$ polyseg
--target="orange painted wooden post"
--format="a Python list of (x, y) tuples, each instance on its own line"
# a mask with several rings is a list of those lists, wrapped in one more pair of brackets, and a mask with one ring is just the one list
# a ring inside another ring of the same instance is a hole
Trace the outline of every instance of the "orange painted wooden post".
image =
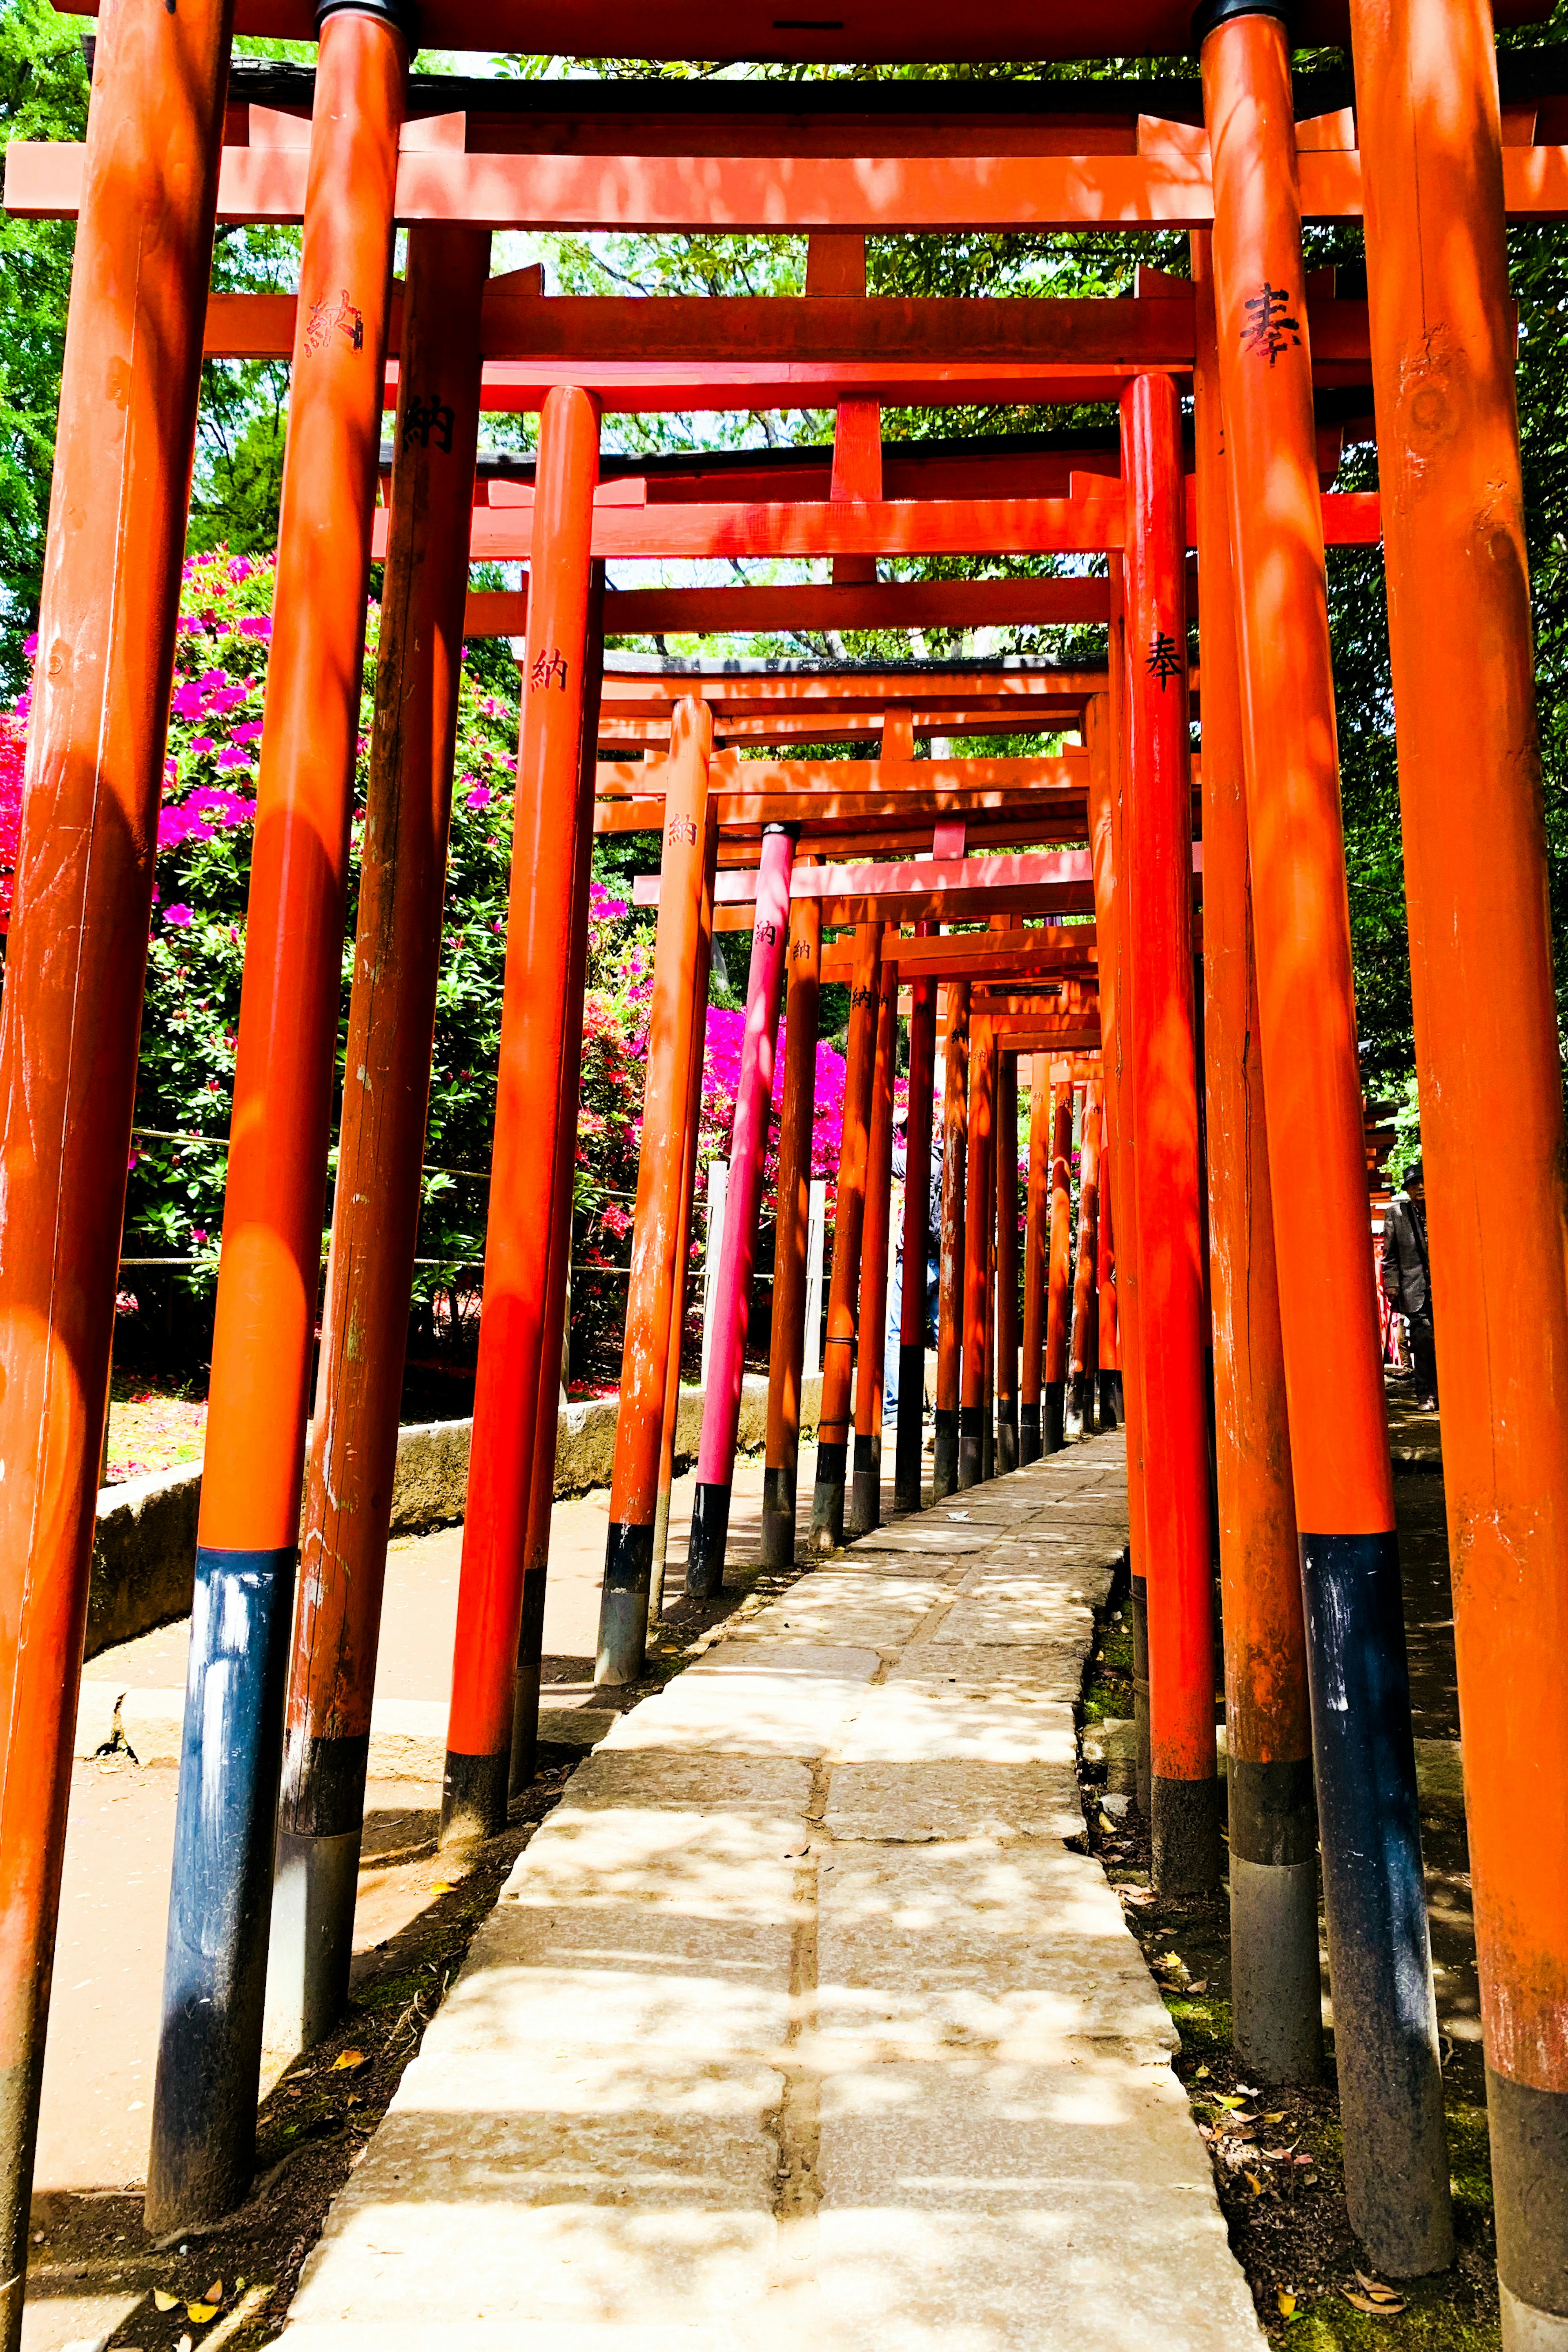
[(947, 1027), (944, 1045), (942, 1192), (939, 1252), (938, 1354), (934, 1423), (933, 1499), (940, 1500), (958, 1486), (965, 1246), (966, 1160), (970, 982), (963, 981), (945, 984)]
[(996, 1462), (998, 1473), (1004, 1475), (1020, 1466), (1019, 1381), (1017, 1119), (1017, 1055), (1003, 1053), (998, 1065), (997, 1097), (995, 1318), (996, 1345)]
[(1195, 405), (1202, 709), (1205, 1052), (1216, 1478), (1226, 1673), (1233, 2034), (1245, 2070), (1270, 2083), (1317, 2080), (1321, 2069), (1317, 1843), (1306, 1655), (1272, 1214), (1247, 866), (1245, 772), (1229, 512), (1207, 236), (1192, 240), (1198, 330)]
[(998, 1180), (998, 1158), (996, 1136), (996, 1108), (999, 1097), (1001, 1055), (994, 1026), (992, 1034), (988, 1091), (991, 1108), (992, 1129), (984, 1228), (984, 1388), (981, 1441), (981, 1480), (991, 1480), (996, 1474), (996, 1378), (997, 1259), (996, 1209)]
[(1040, 1457), (1043, 1444), (1042, 1399), (1045, 1328), (1049, 1256), (1050, 1188), (1052, 1129), (1048, 1055), (1037, 1051), (1031, 1055), (1030, 1142), (1026, 1220), (1021, 1385), (1020, 1454), (1025, 1465)]
[(1115, 1430), (1120, 1420), (1121, 1356), (1112, 1203), (1111, 1152), (1109, 1139), (1110, 1116), (1108, 1103), (1102, 1109), (1102, 1134), (1096, 1243), (1098, 1387), (1097, 1406), (1100, 1432)]
[(1070, 1294), (1071, 1202), (1070, 1177), (1072, 1087), (1053, 1087), (1051, 1100), (1051, 1150), (1046, 1327), (1042, 1393), (1043, 1450), (1047, 1454), (1062, 1449), (1065, 1443), (1065, 1402)]
[(249, 2185), (254, 2149), (285, 1694), (319, 1290), (373, 513), (394, 243), (394, 198), (408, 48), (404, 32), (387, 15), (344, 12), (321, 27), (219, 1274), (146, 2210), (150, 2230), (213, 2219), (232, 2209)]
[(771, 1119), (775, 1046), (785, 968), (792, 876), (797, 827), (784, 823), (763, 827), (742, 1038), (717, 1279), (709, 1294), (706, 1386), (688, 1552), (686, 1589), (688, 1596), (709, 1600), (722, 1589), (752, 1288), (752, 1276)]
[(763, 1565), (786, 1568), (795, 1560), (801, 1390), (805, 1355), (810, 1185), (812, 1171), (821, 954), (820, 903), (804, 898), (792, 900), (786, 966), (784, 1079), (782, 1097), (769, 1397), (762, 1528)]
[(535, 1776), (550, 1548), (562, 1397), (568, 1375), (570, 1275), (579, 1090), (587, 963), (593, 835), (592, 813), (599, 700), (602, 688), (605, 565), (596, 561), (591, 568), (585, 652), (579, 794), (574, 813), (575, 845), (561, 1059), (559, 1069), (536, 1423), (524, 1538), (522, 1591), (514, 1683), (508, 1785), (511, 1796), (531, 1783)]
[(489, 264), (489, 232), (425, 226), (409, 232), (391, 503), (332, 1227), (290, 1666), (267, 1985), (266, 2046), (309, 2049), (333, 2025), (347, 2001), (370, 1728), (410, 1299), (416, 1255), (444, 901), (480, 382), (479, 308)]
[(644, 1108), (595, 1680), (611, 1685), (636, 1681), (643, 1671), (647, 1633), (659, 1460), (676, 1295), (685, 1271), (679, 1262), (681, 1200), (685, 1183), (695, 975), (700, 943), (712, 720), (709, 706), (699, 698), (682, 698), (674, 709), (667, 765), (660, 896), (647, 1046)]
[(1198, 1190), (1198, 1125), (1193, 1018), (1191, 800), (1180, 402), (1171, 377), (1134, 378), (1121, 400), (1126, 506), (1128, 816), (1124, 833), (1131, 1066), (1136, 1160), (1134, 1186), (1143, 1393), (1144, 1507), (1147, 1518), (1152, 1837), (1155, 1882), (1169, 1892), (1211, 1890), (1220, 1874), (1214, 1704), (1214, 1654), (1203, 1276)]
[(1109, 560), (1110, 600), (1107, 698), (1086, 711), (1086, 733), (1090, 750), (1089, 811), (1095, 894), (1102, 1048), (1114, 1141), (1112, 1166), (1120, 1229), (1127, 1239), (1118, 1254), (1116, 1293), (1122, 1369), (1121, 1393), (1125, 1427), (1130, 1520), (1129, 1550), (1139, 1807), (1148, 1819), (1151, 1782), (1147, 1623), (1147, 1580), (1150, 1549), (1143, 1443), (1144, 1408), (1139, 1307), (1136, 1118), (1138, 1091), (1131, 1082), (1131, 971), (1125, 937), (1129, 920), (1126, 897), (1127, 659), (1123, 560), (1114, 552)]
[(935, 980), (917, 978), (911, 986), (901, 1306), (894, 1503), (900, 1512), (921, 1508), (922, 1489), (926, 1351), (928, 1341), (928, 1269), (931, 1244), (930, 1211), (937, 993)]
[(1214, 279), (1238, 598), (1256, 952), (1283, 1344), (1312, 1702), (1314, 1755), (1350, 2216), (1375, 2265), (1398, 2276), (1445, 2268), (1452, 2256), (1448, 2169), (1426, 1927), (1403, 1615), (1376, 1309), (1368, 1274), (1367, 1181), (1339, 782), (1288, 42), (1277, 17), (1262, 15), (1222, 21), (1203, 40), (1205, 101), (1215, 162)]
[(856, 1366), (854, 1454), (850, 1494), (850, 1532), (857, 1537), (873, 1531), (880, 1523), (883, 1386), (885, 1370), (896, 1036), (897, 1030), (898, 966), (883, 961), (880, 974), (868, 1144), (868, 1164), (858, 1318), (859, 1339)]
[(984, 1433), (987, 1381), (987, 1297), (990, 1251), (994, 1229), (994, 1068), (993, 1025), (989, 1014), (973, 1013), (970, 1017), (968, 1043), (968, 1089), (961, 1405), (957, 1484), (963, 1489), (979, 1483), (984, 1475)]
[(1086, 1435), (1093, 1431), (1098, 1349), (1097, 1236), (1099, 1209), (1101, 1095), (1100, 1087), (1092, 1082), (1085, 1090), (1082, 1115), (1079, 1162), (1079, 1196), (1069, 1370), (1080, 1433)]
[(686, 1118), (686, 1156), (679, 1219), (678, 1258), (680, 1274), (671, 1302), (671, 1325), (659, 1462), (659, 1484), (656, 1510), (653, 1567), (649, 1605), (649, 1627), (657, 1623), (662, 1611), (675, 1450), (679, 1422), (681, 1362), (690, 1283), (691, 1224), (698, 1171), (718, 843), (718, 826), (710, 796), (703, 877), (698, 954), (692, 987), (692, 1047)]
[(541, 427), (491, 1193), (442, 1820), (444, 1843), (493, 1835), (506, 1821), (529, 1506), (539, 1419), (542, 1361), (559, 1341), (560, 1312), (550, 1325), (551, 1249), (580, 841), (586, 770), (581, 752), (593, 594), (592, 517), (598, 454), (598, 407), (584, 393), (559, 387), (546, 400)]
[(121, 0), (99, 30), (62, 379), (16, 892), (0, 1014), (0, 1100), (5, 1104), (0, 1261), (6, 1307), (0, 1322), (0, 1672), (8, 1698), (0, 1777), (0, 1855), (7, 1893), (0, 2011), (1, 2346), (17, 2352), (26, 2268), (30, 2196), (113, 1325), (156, 838), (233, 13), (221, 0), (196, 0), (174, 16), (155, 0)]
[[(1513, 371), (1516, 336), (1506, 260), (1493, 19), (1485, 0), (1415, 0), (1396, 13), (1352, 3), (1353, 45), (1422, 1134), (1443, 1414), (1444, 1479), (1455, 1579), (1456, 1645), (1505, 2347), (1557, 2352), (1568, 2346), (1568, 1709), (1558, 1662), (1568, 1646), (1568, 1291), (1562, 1277), (1565, 1154)], [(1494, 1159), (1479, 1139), (1505, 1133), (1510, 1148)]]
[(881, 922), (869, 921), (858, 926), (847, 1043), (842, 1136), (836, 1199), (834, 1241), (810, 1541), (814, 1552), (829, 1552), (842, 1545), (868, 1145), (868, 1127), (880, 989)]

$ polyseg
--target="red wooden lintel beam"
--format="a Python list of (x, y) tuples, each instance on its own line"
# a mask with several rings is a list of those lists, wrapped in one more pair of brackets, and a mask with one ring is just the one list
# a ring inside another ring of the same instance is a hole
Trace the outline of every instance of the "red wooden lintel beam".
[[(1205, 138), (1184, 125), (1156, 124), (1139, 154), (861, 156), (583, 155), (467, 152), (466, 117), (421, 118), (405, 130), (395, 197), (398, 222), (439, 221), (500, 229), (800, 235), (815, 229), (900, 233), (1191, 229), (1213, 224), (1213, 195)], [(309, 125), (251, 109), (251, 146), (224, 149), (216, 199), (220, 221), (294, 224), (303, 219)], [(13, 142), (6, 154), (6, 208), (28, 216), (72, 217), (79, 208), (84, 148), (72, 142)], [(1554, 218), (1568, 215), (1568, 148), (1530, 147), (1503, 150), (1504, 200), (1511, 218)], [(1353, 149), (1330, 145), (1299, 153), (1301, 210), (1308, 220), (1359, 219), (1362, 210), (1360, 156)], [(279, 124), (292, 126), (290, 144), (257, 144), (258, 131), (279, 137)]]

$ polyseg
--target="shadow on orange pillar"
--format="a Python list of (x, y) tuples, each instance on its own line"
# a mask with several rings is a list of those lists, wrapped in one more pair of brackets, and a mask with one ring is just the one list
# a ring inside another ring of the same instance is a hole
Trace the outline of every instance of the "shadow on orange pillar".
[(340, 1006), (343, 921), (394, 239), (394, 198), (407, 55), (402, 22), (372, 11), (329, 15), (321, 25), (306, 197), (272, 635), (258, 791), (146, 2206), (150, 2229), (208, 2221), (233, 2209), (251, 2179), (261, 2049), (278, 1795)]
[(1351, 1), (1416, 1049), (1435, 1307), (1468, 1843), (1481, 1998), (1503, 2341), (1510, 2352), (1563, 2352), (1568, 2341), (1568, 1713), (1559, 1663), (1568, 1646), (1568, 1288), (1563, 1282), (1564, 1133), (1514, 377), (1515, 333), (1505, 243), (1497, 68), (1487, 0), (1415, 0), (1395, 12)]
[(1312, 1706), (1313, 1746), (1350, 2219), (1376, 2266), (1403, 2276), (1447, 2267), (1453, 2247), (1443, 2097), (1428, 1950), (1403, 1612), (1377, 1318), (1369, 1274), (1369, 1209), (1300, 210), (1287, 33), (1275, 15), (1222, 21), (1202, 39), (1205, 102), (1214, 159), (1215, 215), (1212, 246), (1219, 373), (1230, 470), (1232, 542), (1237, 574), (1256, 953), (1281, 1322)]
[(404, 304), (399, 397), (332, 1226), (289, 1679), (267, 1988), (266, 2046), (278, 2050), (310, 2048), (342, 2014), (347, 2000), (369, 1739), (422, 1176), (445, 888), (480, 382), (479, 308), (489, 264), (489, 232), (426, 225), (410, 231)]
[(1209, 238), (1193, 237), (1198, 349), (1194, 380), (1202, 703), (1205, 1055), (1216, 1482), (1226, 1675), (1233, 2036), (1244, 2069), (1269, 2083), (1316, 2081), (1322, 2066), (1316, 1814), (1305, 1643), (1272, 1213), (1248, 879), (1243, 736), (1226, 468), (1217, 375)]

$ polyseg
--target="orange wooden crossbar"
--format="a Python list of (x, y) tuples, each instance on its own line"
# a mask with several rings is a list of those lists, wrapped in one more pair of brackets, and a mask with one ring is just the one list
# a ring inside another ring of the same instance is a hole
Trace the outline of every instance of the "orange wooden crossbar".
[[(825, 230), (939, 233), (1206, 227), (1214, 218), (1206, 139), (1172, 136), (1184, 127), (1161, 123), (1138, 155), (821, 156), (576, 155), (465, 152), (466, 121), (462, 116), (421, 119), (405, 128), (395, 202), (398, 222), (443, 221), (499, 229), (784, 234)], [(216, 194), (221, 222), (299, 223), (303, 219), (309, 127), (275, 116), (307, 132), (296, 144), (225, 148)], [(6, 152), (6, 209), (25, 216), (72, 217), (79, 208), (85, 149), (78, 143), (13, 142)], [(1555, 218), (1568, 215), (1568, 148), (1505, 148), (1504, 200), (1511, 218)], [(1307, 220), (1359, 219), (1363, 211), (1360, 156), (1353, 149), (1318, 149), (1300, 152), (1301, 210)], [(647, 53), (635, 38), (626, 53)]]
[[(882, 959), (898, 964), (901, 982), (917, 978), (1020, 980), (1046, 972), (1080, 972), (1096, 968), (1098, 950), (1094, 924), (1035, 924), (1004, 933), (977, 932), (923, 938), (901, 937), (895, 931), (884, 932)], [(822, 949), (822, 981), (847, 982), (852, 968), (852, 941), (832, 942)]]
[[(985, 807), (1005, 807), (1046, 792), (1082, 793), (1087, 790), (1089, 761), (1081, 751), (1038, 759), (781, 761), (756, 760), (731, 762), (710, 772), (710, 797), (719, 804), (721, 821), (756, 821), (763, 803), (784, 796), (807, 807), (814, 815), (879, 816)], [(599, 763), (595, 780), (601, 801), (622, 795), (655, 799), (664, 794), (667, 762), (655, 761)]]
[[(915, 705), (906, 712), (913, 738), (1013, 737), (1075, 733), (1082, 725), (1082, 698), (1044, 698), (994, 711)], [(714, 742), (732, 749), (750, 746), (784, 748), (794, 744), (874, 741), (880, 727), (878, 718), (862, 710), (827, 708), (818, 710), (800, 709), (752, 716), (715, 716)], [(600, 720), (599, 747), (625, 752), (639, 749), (659, 755), (668, 747), (668, 719), (610, 716)]]
[[(610, 560), (705, 560), (753, 557), (812, 557), (850, 553), (881, 555), (1103, 553), (1121, 547), (1125, 509), (1119, 487), (1099, 477), (1075, 477), (1075, 496), (1068, 499), (949, 499), (646, 506), (605, 502), (595, 509), (594, 554)], [(521, 562), (531, 553), (531, 509), (481, 507), (472, 510), (471, 562)], [(1375, 492), (1321, 493), (1324, 537), (1328, 545), (1374, 544), (1381, 536), (1381, 503)], [(384, 554), (388, 509), (377, 509), (374, 555)], [(1189, 482), (1187, 542), (1195, 546), (1195, 511)]]
[[(667, 634), (858, 630), (906, 628), (1102, 625), (1109, 619), (1109, 584), (1103, 574), (1074, 577), (963, 579), (837, 585), (819, 583), (609, 590), (603, 608), (606, 637)], [(470, 591), (465, 615), (465, 636), (522, 636), (526, 630), (527, 588), (518, 591)]]
[(992, 666), (955, 664), (952, 668), (889, 665), (884, 669), (812, 667), (803, 664), (703, 668), (679, 667), (616, 668), (612, 658), (604, 679), (602, 709), (607, 712), (668, 715), (678, 701), (694, 696), (708, 703), (718, 719), (746, 709), (773, 716), (779, 707), (811, 705), (882, 713), (890, 709), (904, 716), (911, 706), (1003, 711), (1051, 697), (1079, 699), (1107, 691), (1107, 673), (1103, 666), (1061, 667), (1025, 656), (994, 660)]

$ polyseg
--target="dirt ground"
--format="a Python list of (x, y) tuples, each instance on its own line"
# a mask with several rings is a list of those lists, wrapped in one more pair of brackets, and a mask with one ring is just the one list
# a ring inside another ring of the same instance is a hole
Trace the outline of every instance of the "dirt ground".
[[(1457, 2249), (1453, 2269), (1430, 2280), (1401, 2284), (1376, 2315), (1356, 2309), (1346, 2294), (1367, 2300), (1363, 2256), (1348, 2222), (1324, 1943), (1327, 2080), (1317, 2089), (1268, 2092), (1244, 2081), (1231, 2050), (1228, 1897), (1181, 1904), (1159, 1899), (1151, 1889), (1148, 1832), (1133, 1805), (1121, 1821), (1104, 1811), (1097, 1776), (1085, 1781), (1086, 1840), (1104, 1863), (1183, 2040), (1176, 2066), (1208, 2145), (1233, 2248), (1247, 2276), (1260, 2320), (1273, 2340), (1297, 2352), (1494, 2352), (1500, 2344), (1483, 2065), (1468, 1856), (1463, 1823), (1424, 1819), (1423, 1847), (1446, 2095)], [(1398, 1385), (1390, 1399), (1394, 1444), (1422, 1463), (1397, 1469), (1394, 1482), (1415, 1730), (1418, 1738), (1458, 1738), (1458, 1722), (1443, 1486), (1431, 1416), (1415, 1416)], [(1087, 1696), (1091, 1712), (1131, 1716), (1131, 1632), (1123, 1582), (1111, 1597)]]
[[(32, 2221), (24, 2352), (95, 2352), (105, 2345), (156, 2352), (261, 2345), (276, 2334), (328, 2207), (381, 2118), (443, 1992), (532, 1831), (556, 1802), (582, 1748), (542, 1747), (537, 1780), (512, 1805), (507, 1833), (456, 1863), (437, 1853), (439, 1783), (380, 1781), (369, 1786), (348, 2016), (339, 2032), (290, 2067), (265, 2072), (251, 2200), (216, 2229), (154, 2242), (141, 2224), (177, 1773), (116, 1756), (75, 1766)], [(685, 1601), (681, 1586), (693, 1480), (678, 1480), (672, 1514), (668, 1608), (644, 1682), (618, 1696), (628, 1706), (682, 1667), (710, 1629), (786, 1587), (797, 1571), (764, 1575), (758, 1564), (762, 1462), (739, 1462), (725, 1591), (708, 1605)], [(397, 1697), (446, 1694), (460, 1530), (395, 1546), (378, 1684)], [(550, 1704), (613, 1703), (590, 1686), (608, 1497), (597, 1494), (556, 1507), (544, 1667)], [(96, 1661), (139, 1688), (183, 1681), (188, 1631), (176, 1623)], [(800, 1482), (808, 1497), (815, 1457), (805, 1451)]]

